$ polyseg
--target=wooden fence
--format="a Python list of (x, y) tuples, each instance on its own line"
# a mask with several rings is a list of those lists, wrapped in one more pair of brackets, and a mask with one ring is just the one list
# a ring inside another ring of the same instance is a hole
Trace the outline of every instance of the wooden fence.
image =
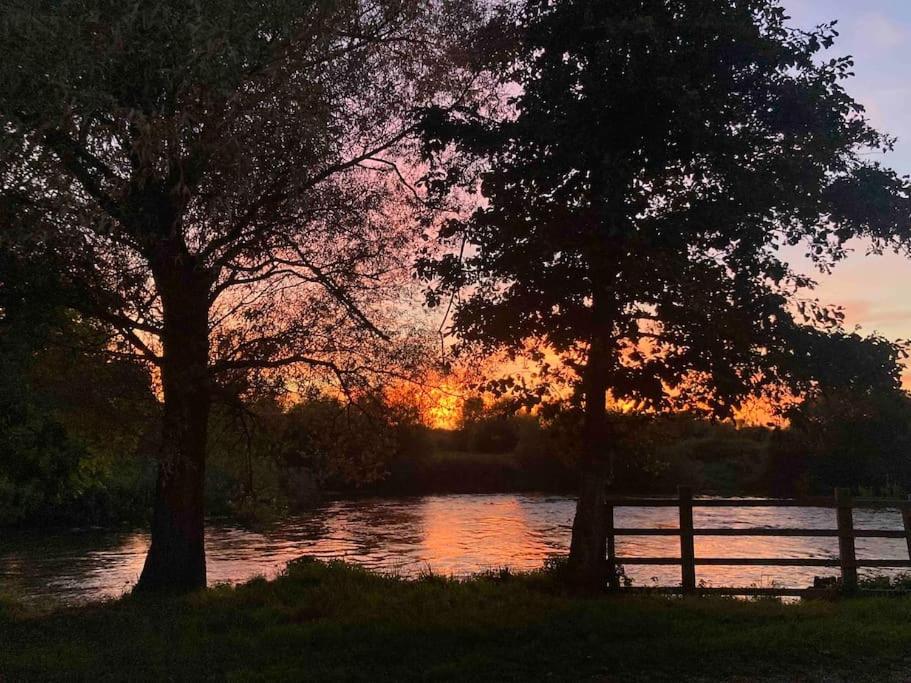
[[(819, 497), (792, 499), (694, 499), (690, 487), (679, 487), (677, 498), (610, 498), (607, 502), (607, 550), (610, 588), (614, 590), (698, 593), (717, 593), (731, 595), (784, 595), (805, 596), (828, 592), (824, 589), (803, 588), (708, 587), (696, 586), (696, 566), (764, 566), (839, 567), (841, 574), (841, 590), (852, 593), (858, 589), (858, 567), (911, 567), (911, 497), (907, 500), (852, 498), (848, 490), (837, 489), (834, 497)], [(737, 558), (695, 557), (694, 540), (695, 536), (838, 537), (839, 559), (793, 558)], [(837, 529), (771, 528), (695, 528), (693, 521), (693, 509), (705, 507), (813, 507), (834, 509)], [(621, 588), (617, 571), (618, 565), (679, 565), (681, 569), (681, 586), (657, 588)], [(614, 528), (614, 510), (619, 507), (678, 507), (679, 528)], [(680, 557), (617, 557), (615, 539), (619, 536), (679, 536)], [(908, 548), (908, 559), (856, 559), (855, 538), (905, 538)], [(853, 509), (899, 508), (905, 530), (869, 529), (854, 529)]]

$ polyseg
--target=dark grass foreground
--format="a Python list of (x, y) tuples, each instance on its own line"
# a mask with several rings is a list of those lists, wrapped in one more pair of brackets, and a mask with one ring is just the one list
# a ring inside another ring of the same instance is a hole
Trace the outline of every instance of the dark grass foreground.
[(747, 602), (721, 599), (587, 598), (565, 595), (548, 574), (486, 576), (462, 582), (431, 577), (415, 581), (384, 578), (344, 564), (298, 561), (277, 581), (256, 580), (238, 588), (220, 587), (182, 598), (125, 598), (114, 602), (41, 614), (0, 603), (0, 680), (59, 678), (157, 680), (217, 679), (246, 680), (680, 680), (685, 678), (751, 680), (907, 680), (911, 673), (911, 599), (863, 599), (784, 605), (770, 601)]

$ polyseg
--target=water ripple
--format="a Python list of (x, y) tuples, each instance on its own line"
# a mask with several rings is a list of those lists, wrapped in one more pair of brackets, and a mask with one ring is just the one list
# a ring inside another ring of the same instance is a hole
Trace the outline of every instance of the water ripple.
[[(518, 571), (538, 568), (550, 557), (567, 551), (574, 504), (571, 498), (548, 495), (447, 495), (397, 499), (363, 499), (332, 502), (308, 514), (290, 517), (262, 531), (251, 531), (214, 519), (206, 531), (209, 583), (240, 582), (259, 575), (270, 577), (280, 573), (288, 561), (302, 555), (351, 560), (377, 571), (413, 577), (427, 572), (459, 576), (507, 566)], [(0, 541), (0, 592), (27, 600), (75, 602), (118, 596), (128, 590), (138, 578), (148, 545), (146, 532), (77, 531), (6, 534)], [(836, 538), (696, 537), (697, 557), (837, 557)], [(826, 508), (702, 508), (694, 512), (697, 527), (798, 527), (830, 529), (835, 527), (834, 512)], [(808, 586), (815, 574), (834, 573), (830, 568), (699, 567), (697, 577), (708, 585)], [(617, 552), (620, 556), (679, 556), (679, 542), (675, 537), (618, 537)], [(618, 527), (677, 527), (675, 509), (617, 508), (614, 521)], [(627, 566), (627, 573), (637, 585), (679, 585), (679, 569), (672, 566)], [(857, 557), (906, 558), (907, 548), (903, 539), (857, 539)], [(856, 528), (903, 528), (898, 510), (855, 512)]]

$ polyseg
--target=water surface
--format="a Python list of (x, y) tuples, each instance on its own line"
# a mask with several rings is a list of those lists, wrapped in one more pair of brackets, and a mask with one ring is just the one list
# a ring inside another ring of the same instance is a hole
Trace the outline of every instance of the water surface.
[[(259, 575), (272, 577), (280, 573), (288, 561), (302, 555), (344, 559), (377, 571), (412, 576), (427, 572), (459, 576), (505, 567), (518, 571), (539, 568), (550, 557), (567, 553), (574, 503), (570, 497), (508, 494), (454, 495), (331, 501), (309, 513), (292, 516), (263, 530), (252, 531), (224, 521), (212, 520), (206, 534), (209, 583), (241, 582)], [(139, 576), (149, 540), (146, 532), (82, 530), (0, 533), (0, 593), (25, 600), (72, 603), (118, 596), (129, 590)], [(790, 557), (837, 558), (837, 538), (696, 537), (696, 557)], [(696, 508), (693, 519), (697, 527), (777, 527), (835, 529), (835, 511), (828, 508)], [(697, 580), (715, 586), (808, 586), (816, 575), (833, 575), (837, 570), (830, 568), (756, 567), (697, 567)], [(679, 541), (674, 537), (619, 537), (616, 545), (619, 556), (679, 556)], [(614, 516), (617, 527), (677, 527), (675, 508), (618, 508)], [(857, 539), (857, 558), (908, 559), (906, 542), (901, 539)], [(627, 566), (627, 573), (637, 585), (679, 585), (679, 566)], [(903, 529), (899, 510), (855, 511), (855, 527)]]

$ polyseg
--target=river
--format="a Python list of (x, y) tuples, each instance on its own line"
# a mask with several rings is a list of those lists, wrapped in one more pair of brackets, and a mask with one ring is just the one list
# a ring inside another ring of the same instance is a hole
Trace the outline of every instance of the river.
[[(452, 495), (403, 498), (381, 498), (331, 501), (309, 513), (289, 517), (262, 530), (251, 531), (228, 522), (212, 520), (207, 528), (208, 582), (238, 583), (260, 575), (273, 578), (290, 560), (302, 555), (349, 560), (377, 571), (414, 577), (427, 572), (459, 576), (505, 567), (518, 571), (539, 568), (549, 557), (567, 553), (574, 504), (571, 497), (511, 494)], [(24, 601), (74, 603), (116, 597), (129, 590), (138, 577), (149, 541), (146, 531), (72, 530), (17, 532), (0, 531), (0, 595)], [(837, 557), (837, 538), (696, 537), (696, 557)], [(724, 508), (696, 508), (693, 519), (697, 527), (798, 527), (830, 529), (835, 527), (835, 512), (829, 509), (756, 507)], [(832, 568), (720, 567), (697, 567), (697, 579), (714, 586), (809, 586), (814, 575), (835, 574)], [(618, 556), (679, 556), (679, 541), (673, 537), (620, 537), (617, 543)], [(614, 515), (617, 527), (677, 527), (675, 508), (619, 508)], [(903, 540), (858, 538), (857, 558), (907, 559), (907, 546)], [(679, 585), (678, 566), (627, 566), (627, 573), (636, 585)], [(855, 511), (856, 528), (903, 529), (898, 510)]]

